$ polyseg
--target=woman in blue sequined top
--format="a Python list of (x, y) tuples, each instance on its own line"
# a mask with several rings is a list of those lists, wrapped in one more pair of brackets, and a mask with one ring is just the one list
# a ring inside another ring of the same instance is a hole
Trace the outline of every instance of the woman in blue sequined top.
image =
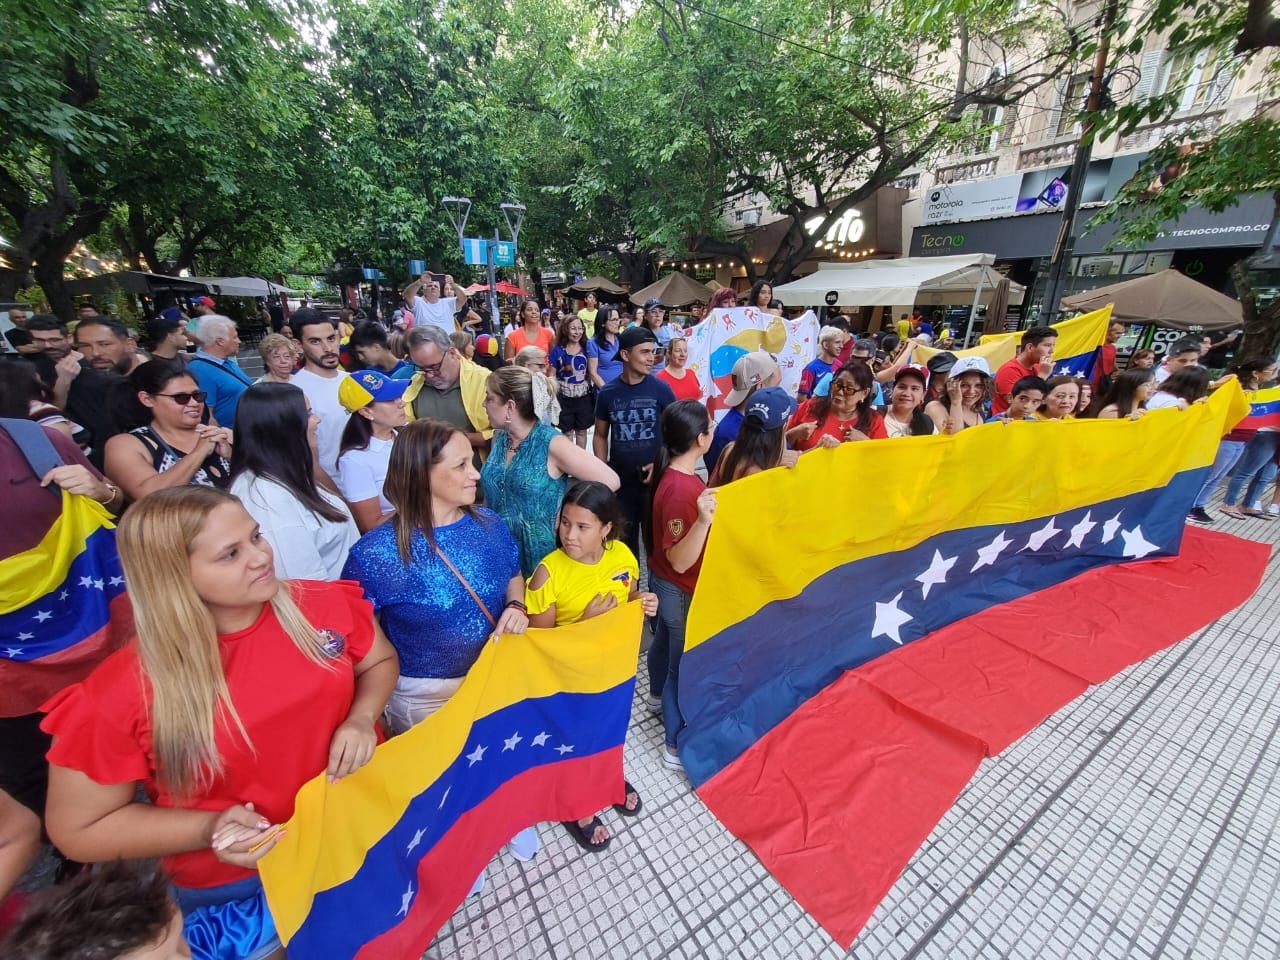
[(401, 680), (387, 716), (397, 733), (423, 718), (452, 696), (490, 636), (523, 632), (528, 623), (523, 606), (524, 587), (517, 545), (503, 521), (489, 510), (473, 505), (479, 476), (471, 462), (472, 451), (464, 433), (444, 421), (416, 420), (402, 429), (392, 450), (384, 493), (397, 510), (393, 518), (365, 534), (351, 550), (342, 577), (359, 581), (401, 659)]
[[(490, 637), (523, 633), (528, 625), (518, 548), (504, 522), (492, 511), (474, 506), (479, 476), (472, 463), (473, 450), (464, 432), (446, 421), (422, 419), (402, 427), (393, 445), (383, 492), (397, 511), (392, 518), (365, 534), (351, 550), (342, 577), (360, 582), (400, 660), (400, 675), (383, 717), (391, 733), (399, 735), (440, 708), (458, 689)], [(509, 843), (516, 858), (528, 861), (539, 848), (536, 829), (521, 830)], [(485, 879), (482, 872), (471, 892), (479, 892)]]
[(611, 467), (541, 420), (544, 406), (550, 403), (552, 383), (547, 377), (520, 367), (506, 366), (489, 375), (483, 407), (495, 429), (492, 450), (480, 473), (486, 504), (502, 518), (518, 544), (520, 569), (525, 578), (531, 576), (542, 559), (556, 548), (555, 528), (568, 477), (601, 482), (616, 492), (620, 480)]

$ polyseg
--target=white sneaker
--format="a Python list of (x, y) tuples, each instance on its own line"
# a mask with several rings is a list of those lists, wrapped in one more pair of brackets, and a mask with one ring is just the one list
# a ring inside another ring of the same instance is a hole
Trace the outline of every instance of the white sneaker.
[(677, 752), (674, 752), (664, 746), (662, 756), (663, 763), (667, 768), (675, 770), (682, 770), (683, 766), (682, 762)]
[(540, 847), (539, 838), (535, 827), (530, 827), (517, 833), (509, 842), (508, 846), (513, 856), (518, 860), (525, 862), (531, 861), (538, 854)]
[(1280, 504), (1272, 503), (1266, 507), (1266, 512), (1271, 515), (1276, 516), (1280, 516)]
[(646, 695), (646, 703), (650, 711), (656, 713), (660, 713), (662, 708), (662, 697), (651, 693)]

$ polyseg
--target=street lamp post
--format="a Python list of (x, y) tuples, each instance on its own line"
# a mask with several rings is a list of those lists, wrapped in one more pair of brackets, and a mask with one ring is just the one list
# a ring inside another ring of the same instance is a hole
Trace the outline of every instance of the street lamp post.
[[(490, 321), (496, 336), (501, 337), (501, 324), (499, 318), (496, 285), (496, 253), (500, 238), (499, 230), (495, 228), (493, 238), (486, 241), (486, 264)], [(465, 228), (472, 202), (468, 197), (446, 196), (441, 200), (457, 233), (460, 246), (465, 248)], [(499, 207), (510, 234), (513, 245), (518, 245), (518, 238), (526, 209), (523, 204), (504, 202)]]

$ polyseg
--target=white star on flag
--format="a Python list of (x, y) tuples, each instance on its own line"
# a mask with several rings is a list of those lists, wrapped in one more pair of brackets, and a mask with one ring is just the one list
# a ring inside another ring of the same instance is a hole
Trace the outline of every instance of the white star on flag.
[(93, 578), (88, 576), (84, 576), (79, 579), (79, 586), (84, 587), (93, 587)]
[(69, 591), (65, 590), (60, 591), (59, 598), (60, 601), (66, 601), (69, 597)]
[(465, 755), (469, 762), (469, 767), (482, 760), (484, 753), (487, 748), (481, 745), (477, 745), (471, 754)]
[(903, 592), (899, 592), (889, 603), (875, 602), (875, 618), (872, 635), (873, 639), (879, 636), (885, 636), (897, 644), (901, 645), (900, 627), (911, 620), (912, 616), (900, 610), (898, 604), (903, 596)]
[(921, 584), (923, 597), (927, 598), (933, 585), (946, 583), (947, 574), (957, 561), (958, 557), (943, 558), (940, 552), (935, 549), (929, 568), (914, 579)]
[(1070, 536), (1065, 546), (1068, 547), (1078, 547), (1082, 546), (1084, 538), (1099, 524), (1091, 520), (1091, 510), (1083, 518), (1070, 528)]
[(1030, 536), (1026, 544), (1021, 550), (1039, 551), (1048, 541), (1062, 531), (1054, 525), (1055, 517), (1048, 520), (1045, 526), (1033, 532)]
[(22, 648), (14, 648), (10, 647), (5, 649), (5, 656), (11, 658), (15, 658), (22, 655), (24, 651)]
[(511, 737), (504, 740), (503, 752), (509, 751), (513, 751), (515, 748), (523, 739), (516, 731)]
[(407, 848), (406, 853), (410, 853), (417, 846), (421, 843), (426, 831), (422, 829), (416, 831)]
[(105, 583), (103, 579), (95, 579), (93, 583), (95, 589), (102, 591), (105, 587)]
[(118, 586), (124, 584), (124, 578), (121, 576), (112, 576), (109, 582), (111, 586)]
[(29, 632), (20, 632), (17, 637), (18, 642), (34, 639), (34, 634)]
[(993, 565), (998, 555), (1014, 542), (1005, 538), (1003, 529), (990, 544), (978, 550), (978, 558), (971, 570), (972, 573), (985, 566)]
[(1103, 524), (1103, 532), (1101, 538), (1101, 542), (1105, 544), (1111, 542), (1115, 537), (1121, 526), (1120, 520), (1121, 512), (1117, 512), (1115, 516)]
[(541, 746), (545, 744), (549, 738), (549, 734), (544, 730), (534, 737), (530, 744), (533, 746)]
[(38, 611), (35, 615), (35, 620), (38, 622), (44, 622), (52, 617), (52, 611)]
[(446, 789), (441, 799), (438, 809), (443, 809), (443, 807), (451, 790), (451, 786), (446, 788)]
[(565, 745), (563, 744), (555, 748), (556, 752), (563, 756), (573, 751), (574, 747), (573, 745)]
[(411, 883), (402, 897), (402, 901), (397, 916), (407, 916), (411, 904), (414, 896), (414, 890)]
[(1132, 531), (1124, 530), (1120, 532), (1124, 543), (1122, 554), (1126, 557), (1141, 558), (1156, 551), (1160, 548), (1146, 540), (1143, 535), (1139, 524)]

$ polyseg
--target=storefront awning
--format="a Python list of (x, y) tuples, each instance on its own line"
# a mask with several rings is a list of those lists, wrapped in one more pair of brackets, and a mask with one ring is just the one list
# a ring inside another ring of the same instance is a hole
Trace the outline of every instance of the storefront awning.
[[(992, 267), (995, 257), (990, 254), (973, 254), (968, 256), (928, 257), (866, 261), (854, 264), (820, 263), (816, 272), (800, 279), (774, 288), (774, 295), (787, 306), (839, 305), (844, 306), (909, 306), (921, 301), (939, 305), (971, 303), (978, 292), (980, 305), (988, 303), (1003, 276)], [(1023, 285), (1009, 283), (1009, 304), (1021, 304), (1024, 293)]]
[(248, 276), (237, 276), (233, 277), (189, 277), (190, 281), (201, 284), (216, 296), (247, 297), (264, 297), (292, 292), (289, 288), (279, 285), (258, 277)]
[(207, 292), (208, 288), (203, 282), (195, 279), (153, 274), (140, 271), (121, 271), (67, 281), (65, 287), (73, 296), (84, 295), (102, 295), (118, 289), (133, 294), (149, 295), (157, 290), (174, 290), (188, 292)]
[(1166, 270), (1066, 297), (1060, 302), (1063, 308), (1085, 312), (1113, 304), (1113, 319), (1134, 323), (1151, 323), (1180, 330), (1225, 330), (1243, 326), (1243, 309), (1241, 303), (1173, 269)]

